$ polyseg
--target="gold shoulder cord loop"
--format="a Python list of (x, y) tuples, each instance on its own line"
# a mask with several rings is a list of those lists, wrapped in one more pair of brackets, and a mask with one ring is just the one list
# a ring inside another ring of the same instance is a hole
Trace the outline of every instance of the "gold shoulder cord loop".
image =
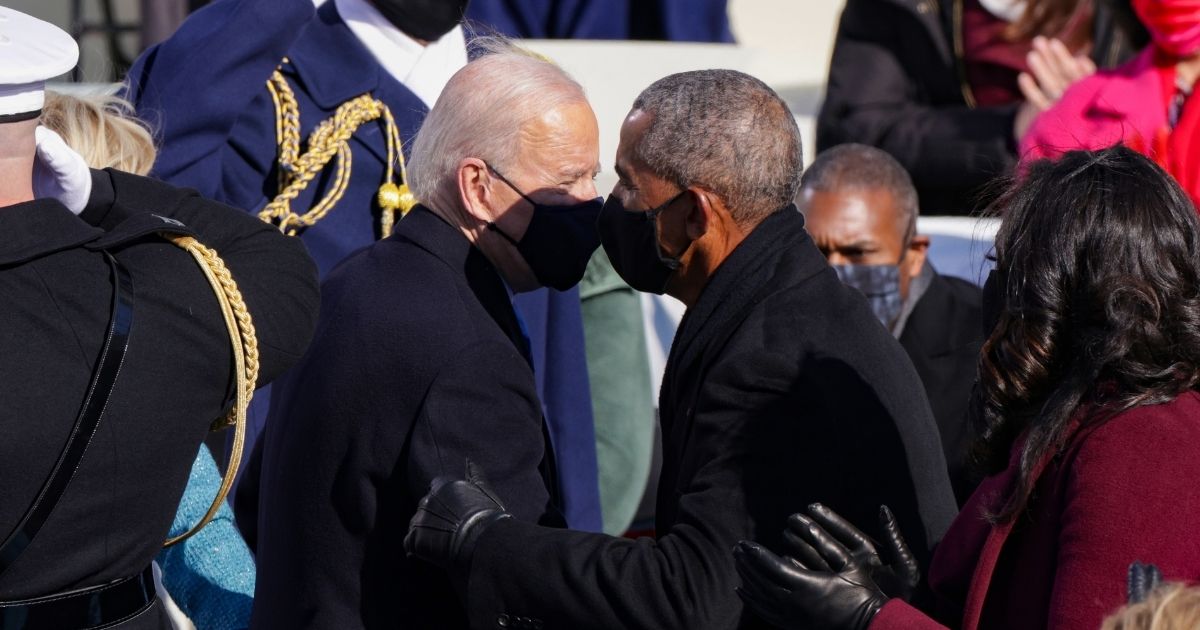
[[(369, 94), (364, 94), (339, 106), (334, 115), (317, 126), (309, 137), (306, 152), (300, 154), (300, 116), (295, 94), (278, 67), (266, 84), (276, 110), (276, 131), (279, 160), (279, 193), (258, 215), (262, 220), (277, 225), (281, 231), (291, 236), (321, 220), (343, 196), (348, 185), (353, 161), (349, 141), (358, 128), (371, 121), (382, 120), (387, 140), (387, 165), (384, 181), (378, 190), (377, 201), (381, 207), (380, 228), (381, 239), (390, 235), (396, 219), (396, 211), (405, 214), (417, 203), (407, 185), (407, 174), (399, 131), (392, 114), (386, 105)], [(298, 214), (292, 210), (291, 204), (335, 157), (336, 169), (332, 185), (323, 198), (304, 214)], [(396, 184), (395, 167), (398, 163), (402, 182)]]
[(213, 422), (212, 430), (224, 429), (232, 425), (235, 431), (230, 461), (216, 496), (207, 512), (198, 523), (185, 533), (167, 540), (163, 547), (170, 546), (189, 538), (209, 523), (221, 507), (234, 481), (241, 461), (245, 438), (247, 409), (254, 391), (259, 369), (259, 357), (255, 329), (248, 309), (231, 273), (217, 253), (189, 236), (163, 235), (171, 242), (190, 253), (196, 260), (213, 289), (221, 308), (229, 335), (233, 352), (236, 385), (235, 404), (226, 416)]

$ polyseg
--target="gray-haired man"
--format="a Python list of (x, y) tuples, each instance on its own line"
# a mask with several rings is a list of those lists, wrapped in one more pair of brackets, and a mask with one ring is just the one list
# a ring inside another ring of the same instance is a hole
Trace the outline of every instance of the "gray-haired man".
[(406, 549), (447, 569), (460, 587), (474, 628), (746, 628), (765, 625), (742, 611), (731, 549), (740, 538), (757, 537), (777, 546), (782, 540), (778, 524), (797, 508), (819, 500), (858, 524), (874, 522), (881, 503), (891, 507), (922, 562), (955, 513), (936, 430), (916, 374), (899, 345), (877, 322), (863, 297), (840, 282), (803, 229), (803, 218), (792, 203), (800, 185), (801, 149), (796, 122), (781, 99), (761, 81), (735, 71), (713, 70), (671, 75), (641, 93), (622, 127), (616, 167), (620, 180), (600, 215), (601, 240), (616, 270), (637, 290), (674, 295), (689, 307), (675, 339), (660, 395), (664, 464), (658, 492), (656, 537), (634, 540), (550, 529), (513, 519), (480, 479), (434, 481), (410, 526)]

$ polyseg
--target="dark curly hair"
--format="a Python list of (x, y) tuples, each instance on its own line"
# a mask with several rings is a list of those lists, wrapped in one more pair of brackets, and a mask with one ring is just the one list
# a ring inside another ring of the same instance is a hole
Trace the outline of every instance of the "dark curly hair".
[(1078, 428), (1100, 423), (1129, 408), (1168, 402), (1200, 382), (1200, 221), (1189, 198), (1166, 172), (1135, 151), (1119, 146), (1096, 152), (1072, 151), (1057, 160), (1034, 162), (992, 206), (1003, 218), (996, 242), (995, 300), (1000, 311), (994, 328), (984, 344), (979, 365), (985, 427), (979, 452), (989, 473), (1005, 468), (1021, 434), (1019, 480), (1007, 503), (991, 517), (998, 522), (1012, 521), (1026, 507), (1035, 482), (1033, 468), (1047, 455), (1062, 450)]

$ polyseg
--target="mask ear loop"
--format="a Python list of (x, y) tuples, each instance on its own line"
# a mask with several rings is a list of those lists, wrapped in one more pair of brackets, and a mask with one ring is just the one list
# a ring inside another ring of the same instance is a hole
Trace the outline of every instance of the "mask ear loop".
[[(484, 162), (490, 172), (508, 186), (522, 198), (533, 206), (535, 212), (539, 205), (527, 196), (518, 188), (513, 184), (488, 162)], [(515, 249), (519, 246), (517, 240), (514, 239), (497, 225), (494, 221), (488, 221), (485, 226), (490, 230), (498, 234), (511, 244)]]
[(652, 223), (656, 255), (661, 262), (672, 271), (677, 270), (681, 265), (681, 258), (690, 246), (690, 242), (678, 256), (670, 256), (664, 255), (659, 238), (658, 216), (689, 191), (685, 188), (670, 199), (657, 207), (646, 211), (647, 218)]

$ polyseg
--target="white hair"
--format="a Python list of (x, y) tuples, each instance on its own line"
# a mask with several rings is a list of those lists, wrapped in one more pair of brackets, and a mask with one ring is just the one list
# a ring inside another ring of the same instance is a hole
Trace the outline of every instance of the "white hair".
[(473, 54), (481, 54), (455, 74), (447, 84), (416, 135), (408, 168), (409, 185), (418, 200), (436, 207), (440, 204), (457, 203), (457, 170), (462, 159), (470, 157), (482, 159), (502, 172), (510, 172), (520, 152), (522, 128), (529, 122), (567, 103), (587, 101), (582, 87), (561, 68), (551, 61), (500, 38), (483, 38), (472, 43)]

